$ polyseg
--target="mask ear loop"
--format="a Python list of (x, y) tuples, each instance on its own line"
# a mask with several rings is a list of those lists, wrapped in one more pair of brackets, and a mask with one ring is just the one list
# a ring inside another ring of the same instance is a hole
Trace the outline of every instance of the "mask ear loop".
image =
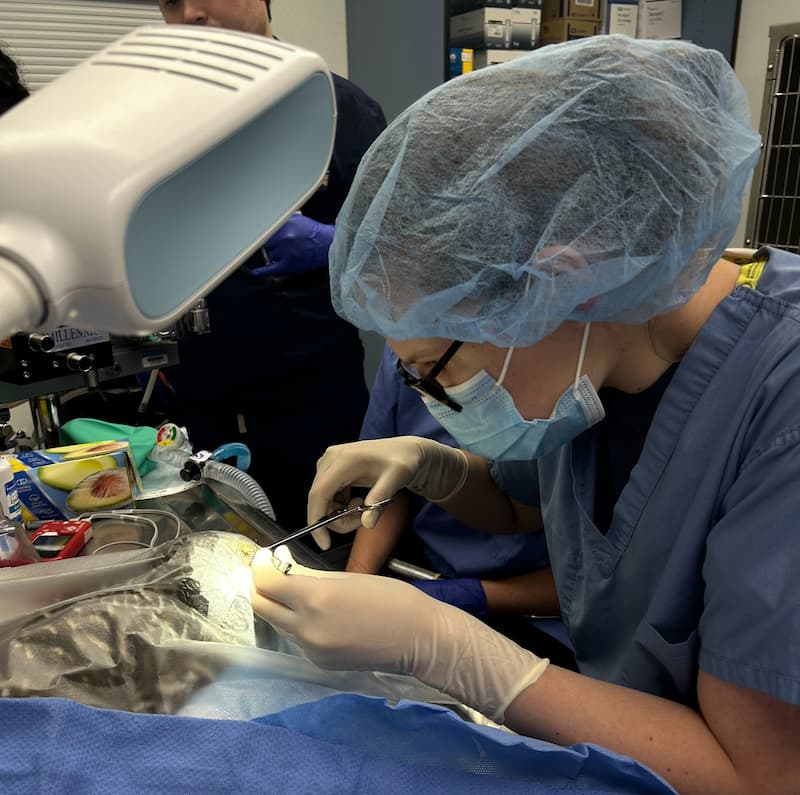
[(573, 392), (577, 397), (579, 393), (578, 385), (582, 374), (582, 370), (586, 351), (591, 323), (587, 323), (584, 330), (582, 340), (573, 388)]
[[(494, 389), (500, 388), (505, 378), (510, 365), (511, 357), (516, 347), (512, 345), (508, 350), (499, 376), (496, 382)], [(532, 275), (529, 271), (524, 288), (523, 298), (526, 296), (529, 290), (531, 282)]]
[(501, 372), (493, 389), (497, 389), (501, 387), (506, 375), (509, 368), (511, 357), (516, 347), (513, 346), (508, 349)]

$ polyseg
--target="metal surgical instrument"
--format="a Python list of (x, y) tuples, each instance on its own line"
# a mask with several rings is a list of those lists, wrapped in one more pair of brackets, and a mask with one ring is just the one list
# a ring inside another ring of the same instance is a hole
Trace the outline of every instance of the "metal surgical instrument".
[(394, 501), (391, 497), (372, 504), (363, 504), (336, 511), (323, 517), (315, 523), (306, 526), (292, 533), (278, 541), (265, 547), (271, 551), (278, 547), (305, 536), (318, 529), (347, 516), (354, 514), (381, 508)]

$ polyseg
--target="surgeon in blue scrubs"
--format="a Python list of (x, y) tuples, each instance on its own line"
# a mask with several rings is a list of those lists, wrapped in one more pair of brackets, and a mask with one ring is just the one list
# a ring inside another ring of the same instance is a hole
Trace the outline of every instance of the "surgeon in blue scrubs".
[(367, 504), (409, 489), (486, 531), (544, 529), (561, 607), (580, 670), (568, 671), (510, 642), (468, 614), (390, 578), (274, 566), (272, 554), (260, 552), (254, 567), (254, 608), (304, 646), (311, 658), (325, 666), (408, 672), (520, 732), (559, 744), (595, 743), (646, 763), (684, 795), (800, 793), (800, 330), (800, 256), (766, 247), (743, 267), (720, 258), (735, 231), (761, 141), (752, 129), (744, 91), (722, 55), (685, 42), (602, 36), (546, 47), (510, 63), (463, 76), (433, 91), (395, 120), (370, 150), (339, 218), (331, 257), (335, 307), (358, 326), (382, 331), (400, 360), (405, 380), (467, 453), (424, 439), (402, 437), (333, 447), (321, 458), (309, 497), (309, 519), (318, 518), (350, 496), (350, 486), (368, 486)]
[[(385, 509), (375, 527), (358, 529), (351, 545), (345, 571), (372, 574), (380, 573), (391, 556), (429, 570), (437, 577), (410, 579), (413, 585), (434, 597), (475, 615), (526, 647), (533, 647), (561, 665), (574, 669), (574, 658), (559, 615), (559, 607), (543, 533), (487, 533), (458, 520), (438, 505), (407, 492), (396, 495), (394, 503)], [(406, 387), (397, 367), (398, 357), (386, 345), (371, 390), (369, 403), (359, 439), (378, 439), (410, 434), (427, 438), (456, 447), (455, 440), (428, 411), (415, 392)]]
[[(504, 535), (485, 533), (455, 519), (439, 506), (410, 494), (405, 494), (385, 510), (376, 528), (360, 528), (356, 533), (347, 564), (348, 572), (378, 573), (399, 543), (403, 558), (443, 575), (444, 579), (415, 582), (417, 586), (482, 618), (490, 610), (494, 612), (518, 611), (519, 602), (529, 596), (530, 589), (549, 595), (552, 587), (544, 533), (517, 533)], [(410, 434), (429, 438), (451, 446), (457, 446), (452, 437), (427, 411), (416, 393), (406, 388), (397, 371), (397, 355), (386, 345), (372, 387), (369, 404), (359, 439), (378, 439)], [(546, 615), (557, 613), (557, 601), (549, 598)], [(529, 613), (542, 605), (531, 602)], [(538, 576), (528, 577), (535, 571), (541, 572)]]

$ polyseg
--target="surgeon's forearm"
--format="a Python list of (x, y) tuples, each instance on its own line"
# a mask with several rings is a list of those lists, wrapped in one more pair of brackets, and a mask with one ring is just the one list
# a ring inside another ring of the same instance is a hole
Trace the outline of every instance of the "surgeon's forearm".
[(563, 745), (585, 742), (597, 744), (638, 760), (665, 778), (683, 795), (741, 795), (745, 793), (783, 791), (770, 789), (752, 790), (752, 782), (742, 781), (730, 758), (697, 711), (677, 703), (635, 690), (603, 682), (551, 665), (535, 684), (523, 691), (506, 710), (504, 723), (515, 731)]
[(548, 567), (520, 575), (505, 578), (501, 580), (481, 580), (486, 597), (488, 613), (500, 614), (558, 616), (560, 611), (552, 570)]
[(375, 528), (360, 528), (356, 533), (351, 549), (345, 571), (366, 574), (375, 574), (379, 573), (397, 544), (404, 531), (409, 527), (411, 508), (409, 494), (401, 492), (396, 495), (395, 502), (384, 510)]
[(487, 460), (467, 453), (469, 464), (466, 480), (461, 488), (449, 499), (440, 503), (442, 508), (468, 526), (490, 533), (503, 534), (538, 532), (542, 527), (541, 516), (538, 509), (523, 505), (511, 499), (500, 490), (490, 475)]

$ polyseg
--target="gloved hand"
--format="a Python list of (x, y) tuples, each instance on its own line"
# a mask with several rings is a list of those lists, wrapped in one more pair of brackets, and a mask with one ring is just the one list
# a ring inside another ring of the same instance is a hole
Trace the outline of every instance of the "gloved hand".
[(335, 226), (318, 222), (299, 213), (295, 213), (269, 239), (263, 247), (271, 263), (250, 270), (253, 275), (279, 275), (296, 274), (328, 267), (328, 252), (334, 237)]
[(279, 547), (274, 554), (280, 566), (291, 565), (286, 575), (277, 569), (269, 550), (259, 550), (252, 563), (253, 581), (252, 601), (254, 612), (295, 640), (316, 664), (329, 669), (369, 670), (409, 674), (501, 723), (506, 709), (519, 693), (539, 679), (550, 661), (534, 656), (474, 617), (450, 605), (432, 599), (408, 583), (380, 576), (312, 570), (293, 562), (287, 547)]
[(485, 618), (487, 613), (487, 599), (484, 589), (480, 580), (476, 578), (456, 578), (428, 579), (411, 580), (410, 583), (425, 593), (441, 601), (452, 605), (481, 619)]
[[(351, 503), (350, 486), (363, 486), (371, 488), (363, 502), (370, 504), (392, 497), (405, 487), (433, 502), (441, 502), (450, 498), (462, 488), (468, 474), (469, 462), (463, 451), (422, 437), (403, 436), (386, 439), (369, 440), (329, 447), (317, 463), (317, 472), (309, 493), (307, 512), (309, 524), (336, 510)], [(374, 527), (380, 517), (380, 512), (376, 510), (342, 520), (329, 526), (336, 532), (344, 533), (353, 531), (362, 525), (368, 528)], [(323, 551), (330, 547), (330, 535), (325, 527), (311, 534)]]

